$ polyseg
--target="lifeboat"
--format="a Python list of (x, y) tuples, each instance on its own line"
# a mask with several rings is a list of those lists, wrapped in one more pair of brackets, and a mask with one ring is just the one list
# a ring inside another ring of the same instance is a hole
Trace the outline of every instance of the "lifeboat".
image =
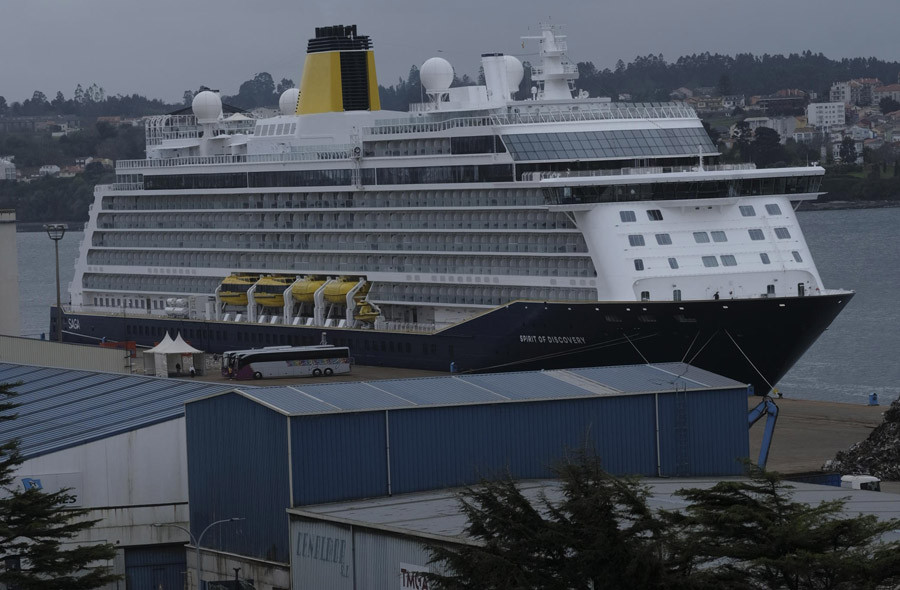
[(380, 310), (373, 304), (369, 302), (363, 302), (357, 309), (354, 317), (358, 320), (363, 322), (372, 323), (380, 316)]
[(294, 300), (300, 303), (314, 303), (314, 293), (325, 283), (325, 279), (321, 279), (313, 276), (306, 276), (295, 284), (292, 289), (292, 295)]
[(220, 285), (219, 296), (221, 301), (229, 305), (242, 306), (246, 306), (248, 302), (247, 292), (253, 284), (259, 280), (259, 275), (235, 273), (225, 278)]
[(257, 281), (254, 296), (256, 303), (265, 307), (284, 307), (284, 291), (296, 280), (294, 276), (277, 275), (263, 276)]
[(349, 291), (355, 287), (359, 283), (359, 278), (344, 277), (340, 277), (328, 283), (325, 287), (324, 294), (325, 300), (331, 303), (342, 304), (346, 304), (346, 297)]

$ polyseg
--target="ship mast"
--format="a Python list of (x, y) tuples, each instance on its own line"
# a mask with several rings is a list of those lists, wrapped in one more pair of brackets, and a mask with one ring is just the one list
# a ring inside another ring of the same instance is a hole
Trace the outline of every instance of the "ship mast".
[(541, 36), (523, 36), (522, 40), (539, 40), (540, 46), (541, 66), (532, 68), (532, 80), (537, 83), (535, 99), (540, 100), (564, 100), (571, 99), (574, 88), (574, 81), (579, 75), (576, 65), (570, 62), (566, 54), (567, 49), (566, 36), (558, 33), (562, 26), (557, 25), (541, 24)]

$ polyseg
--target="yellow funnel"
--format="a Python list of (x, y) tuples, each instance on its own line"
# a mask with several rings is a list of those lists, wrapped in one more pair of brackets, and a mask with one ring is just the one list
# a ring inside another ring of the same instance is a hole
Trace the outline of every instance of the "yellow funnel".
[(357, 35), (356, 25), (344, 26), (316, 27), (316, 37), (309, 40), (308, 49), (300, 86), (300, 96), (296, 114), (310, 114), (359, 110), (380, 110), (380, 101), (373, 53), (369, 37)]

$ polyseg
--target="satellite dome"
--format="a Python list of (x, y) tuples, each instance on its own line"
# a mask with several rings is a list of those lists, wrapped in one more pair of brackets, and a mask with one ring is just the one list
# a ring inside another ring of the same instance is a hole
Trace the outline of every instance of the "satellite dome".
[(300, 92), (298, 88), (290, 88), (281, 94), (279, 101), (280, 112), (284, 115), (292, 115), (296, 114), (297, 105)]
[(504, 59), (506, 63), (507, 76), (508, 86), (511, 93), (518, 92), (520, 84), (524, 76), (524, 68), (522, 62), (512, 55), (504, 55)]
[(453, 81), (454, 75), (453, 67), (447, 60), (437, 57), (426, 60), (420, 69), (420, 80), (427, 93), (437, 93), (447, 91)]
[(200, 124), (217, 122), (222, 113), (222, 103), (220, 98), (215, 92), (209, 91), (204, 91), (199, 93), (193, 98), (192, 105), (193, 112)]

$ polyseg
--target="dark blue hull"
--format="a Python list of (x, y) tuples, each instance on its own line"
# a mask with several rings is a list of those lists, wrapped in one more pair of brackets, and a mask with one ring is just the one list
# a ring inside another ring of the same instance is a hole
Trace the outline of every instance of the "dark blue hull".
[[(319, 344), (323, 331), (329, 343), (349, 347), (357, 364), (448, 371), (452, 361), (459, 372), (494, 372), (676, 361), (684, 361), (742, 382), (753, 384), (757, 392), (767, 392), (795, 363), (852, 298), (852, 292), (805, 297), (673, 302), (598, 303), (514, 302), (434, 334), (335, 328), (282, 326), (165, 318), (147, 315), (116, 315), (70, 312), (63, 317), (65, 342), (96, 343), (100, 340), (132, 340), (143, 346), (153, 346), (167, 331), (174, 336), (177, 331), (194, 346), (210, 353), (275, 345)], [(55, 318), (51, 309), (51, 334), (55, 334)]]

